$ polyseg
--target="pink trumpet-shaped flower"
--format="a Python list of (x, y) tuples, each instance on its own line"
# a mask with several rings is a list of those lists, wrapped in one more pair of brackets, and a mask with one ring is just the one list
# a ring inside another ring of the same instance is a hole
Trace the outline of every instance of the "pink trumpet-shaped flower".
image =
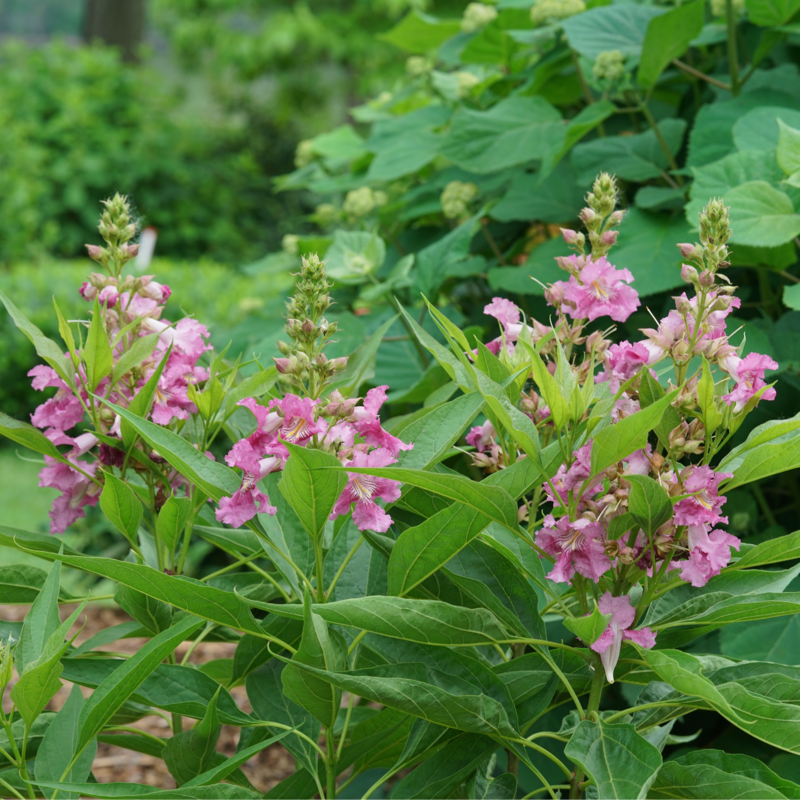
[(272, 472), (279, 470), (282, 464), (280, 459), (273, 457), (268, 457), (258, 462), (258, 472), (245, 473), (243, 482), (239, 489), (230, 497), (224, 497), (220, 499), (216, 516), (217, 520), (238, 528), (259, 513), (273, 515), (277, 512), (277, 508), (270, 504), (268, 496), (259, 489), (258, 482)]
[(647, 649), (651, 649), (656, 643), (656, 634), (648, 627), (637, 630), (629, 630), (635, 619), (635, 610), (632, 606), (628, 596), (614, 597), (607, 590), (598, 601), (598, 608), (602, 614), (610, 614), (611, 618), (608, 626), (602, 635), (591, 645), (591, 649), (600, 654), (607, 678), (610, 684), (614, 682), (614, 670), (618, 661), (623, 640), (629, 640)]
[[(347, 514), (354, 502), (353, 521), (360, 530), (371, 530), (381, 533), (387, 531), (392, 523), (391, 517), (375, 502), (378, 498), (390, 503), (400, 499), (400, 482), (384, 478), (364, 474), (348, 473), (348, 482), (333, 508), (331, 519)], [(354, 452), (353, 459), (347, 466), (362, 468), (376, 468), (388, 466), (396, 461), (389, 451), (380, 449), (367, 454), (358, 450)]]
[[(628, 269), (617, 269), (603, 256), (595, 261), (590, 259), (580, 272), (579, 280), (572, 275), (567, 283), (562, 282), (558, 284), (563, 290), (564, 299), (574, 306), (566, 304), (562, 307), (574, 318), (594, 320), (602, 316), (609, 316), (617, 322), (624, 322), (640, 304), (638, 293), (629, 285), (633, 280), (633, 276)], [(576, 256), (569, 257), (577, 260)]]
[(551, 514), (544, 518), (544, 526), (536, 533), (535, 544), (556, 561), (554, 567), (547, 577), (558, 583), (571, 581), (576, 572), (596, 582), (611, 568), (611, 563), (605, 552), (602, 524), (583, 518), (571, 523), (567, 517), (561, 517), (557, 522)]
[(74, 466), (45, 455), (45, 466), (39, 473), (39, 486), (43, 488), (53, 488), (60, 491), (61, 495), (55, 499), (49, 514), (51, 522), (51, 533), (62, 533), (78, 519), (85, 516), (85, 507), (98, 504), (101, 487), (94, 483), (89, 476), (94, 476), (98, 464), (72, 459)]
[(369, 390), (360, 408), (355, 408), (353, 412), (354, 427), (357, 432), (369, 446), (386, 448), (394, 457), (400, 451), (405, 451), (413, 449), (413, 443), (404, 443), (398, 438), (391, 435), (382, 428), (379, 416), (379, 411), (386, 399), (386, 391), (388, 386), (384, 385)]
[(716, 524), (720, 522), (727, 522), (727, 518), (720, 515), (721, 507), (725, 504), (726, 497), (718, 495), (718, 485), (724, 479), (732, 477), (732, 473), (715, 473), (709, 466), (698, 466), (685, 469), (680, 475), (686, 492), (694, 495), (677, 502), (674, 507), (674, 524), (679, 525), (691, 525)]
[[(763, 379), (766, 370), (773, 370), (778, 368), (778, 364), (768, 356), (750, 352), (743, 360), (732, 356), (725, 360), (724, 365), (731, 376), (737, 381), (733, 390), (722, 398), (726, 403), (734, 405), (734, 411), (739, 412), (766, 384)], [(774, 387), (769, 387), (763, 393), (759, 399), (768, 401), (776, 399), (776, 392)]]
[(731, 548), (739, 549), (741, 542), (738, 538), (718, 529), (708, 532), (709, 525), (689, 525), (688, 530), (689, 556), (688, 560), (679, 562), (681, 569), (681, 578), (696, 587), (702, 587), (713, 577), (720, 574), (721, 570), (729, 563), (731, 555)]

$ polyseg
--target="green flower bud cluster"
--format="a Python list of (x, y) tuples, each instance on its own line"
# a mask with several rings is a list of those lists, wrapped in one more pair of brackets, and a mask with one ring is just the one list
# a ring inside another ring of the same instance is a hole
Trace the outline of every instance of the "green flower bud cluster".
[(460, 71), (456, 73), (457, 82), (457, 94), (459, 98), (467, 97), (472, 90), (476, 86), (480, 83), (480, 79), (472, 73), (464, 71)]
[(98, 263), (114, 278), (118, 278), (125, 264), (138, 254), (139, 246), (128, 243), (136, 235), (137, 225), (132, 220), (132, 214), (128, 197), (116, 193), (113, 198), (103, 201), (104, 208), (97, 228), (108, 247), (86, 245), (90, 258)]
[(466, 183), (459, 181), (452, 181), (446, 185), (441, 195), (441, 202), (444, 215), (449, 219), (456, 219), (467, 213), (468, 209), (468, 205), (479, 193), (478, 187), (472, 183)]
[(711, 199), (700, 214), (700, 237), (706, 269), (713, 273), (729, 265), (728, 259), (729, 251), (727, 244), (731, 235), (729, 215), (729, 210), (720, 199)]
[[(710, 0), (711, 9), (713, 17), (725, 17), (727, 14), (727, 5), (726, 0)], [(732, 6), (734, 14), (738, 16), (741, 15), (744, 10), (745, 6), (744, 0), (733, 0)]]
[(537, 0), (530, 13), (532, 22), (537, 26), (552, 24), (571, 17), (584, 11), (586, 6), (583, 0)]
[(273, 359), (279, 372), (287, 382), (300, 389), (301, 393), (313, 398), (319, 397), (332, 376), (347, 367), (347, 358), (328, 359), (322, 351), (338, 329), (337, 322), (329, 322), (324, 315), (333, 302), (329, 293), (333, 284), (328, 281), (324, 264), (315, 253), (303, 258), (294, 294), (287, 305), (287, 320), (284, 329), (292, 341), (291, 343), (281, 341), (276, 344), (284, 357)]
[[(597, 259), (606, 255), (616, 242), (619, 232), (612, 229), (620, 224), (624, 215), (623, 210), (615, 210), (618, 197), (618, 190), (615, 177), (607, 173), (600, 173), (595, 180), (591, 192), (586, 195), (587, 206), (580, 212), (579, 217), (587, 229), (592, 258)], [(571, 230), (561, 229), (567, 243), (583, 256), (584, 253), (585, 235)]]
[(295, 234), (286, 234), (282, 239), (282, 248), (284, 252), (290, 255), (295, 256), (299, 254), (299, 244), (300, 236)]
[(346, 214), (353, 218), (361, 218), (366, 216), (377, 208), (385, 205), (388, 201), (388, 197), (385, 192), (379, 191), (374, 191), (368, 187), (361, 187), (347, 193), (343, 207)]
[(429, 58), (422, 56), (418, 56), (410, 56), (406, 61), (406, 73), (411, 77), (418, 77), (431, 71), (433, 65)]
[(294, 163), (296, 168), (300, 169), (308, 165), (314, 160), (315, 154), (313, 148), (313, 142), (310, 140), (303, 140), (298, 143), (295, 153)]
[(330, 203), (324, 203), (317, 206), (314, 213), (317, 223), (324, 227), (332, 224), (339, 219), (340, 213), (336, 206)]
[(593, 75), (598, 81), (617, 82), (624, 76), (625, 72), (624, 55), (618, 50), (612, 50), (599, 53), (593, 66)]
[(461, 22), (461, 30), (466, 33), (473, 33), (478, 31), (496, 19), (498, 15), (497, 9), (492, 6), (477, 2), (473, 2), (468, 4), (463, 14)]

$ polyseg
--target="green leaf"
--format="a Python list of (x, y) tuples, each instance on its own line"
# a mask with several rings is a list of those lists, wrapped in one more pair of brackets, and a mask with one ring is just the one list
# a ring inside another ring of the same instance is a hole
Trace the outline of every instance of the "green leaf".
[(703, 421), (707, 434), (713, 433), (722, 421), (722, 414), (717, 408), (715, 401), (715, 384), (707, 359), (702, 356), (702, 375), (697, 388), (698, 400), (703, 417)]
[(136, 339), (131, 347), (121, 355), (113, 367), (112, 378), (112, 382), (115, 383), (132, 369), (138, 366), (152, 355), (158, 343), (159, 337), (158, 332)]
[[(393, 597), (372, 596), (363, 598), (313, 605), (314, 613), (330, 623), (370, 631), (386, 636), (424, 644), (447, 646), (484, 645), (502, 641), (508, 638), (495, 617), (488, 610), (457, 607), (441, 601), (412, 599)], [(302, 618), (302, 609), (298, 604), (278, 605), (268, 605), (247, 601), (256, 607), (264, 607), (276, 614), (298, 619)]]
[[(67, 701), (46, 729), (37, 753), (34, 768), (37, 781), (59, 781), (70, 764), (79, 735), (79, 717), (84, 705), (83, 694), (78, 686), (73, 686)], [(97, 749), (97, 742), (93, 741), (81, 754), (64, 778), (68, 782), (78, 782), (86, 780), (90, 773)], [(68, 800), (78, 800), (80, 794), (60, 791), (59, 796)], [(46, 798), (52, 798), (54, 793), (52, 788), (44, 787), (43, 793)]]
[(565, 748), (565, 755), (579, 765), (591, 778), (597, 789), (598, 796), (604, 798), (624, 798), (628, 800), (639, 800), (648, 796), (648, 790), (656, 778), (662, 763), (661, 755), (657, 748), (638, 733), (633, 725), (623, 724), (609, 724), (602, 721), (594, 722), (582, 720)]
[(638, 83), (645, 88), (653, 87), (663, 71), (672, 61), (685, 53), (693, 39), (698, 36), (703, 27), (705, 19), (703, 0), (696, 1), (675, 8), (660, 16), (652, 19), (648, 25), (637, 75)]
[(241, 400), (247, 397), (260, 397), (271, 389), (276, 382), (279, 374), (276, 367), (273, 366), (255, 373), (245, 378), (226, 394), (225, 405), (227, 411), (231, 412), (236, 404)]
[(23, 551), (28, 549), (23, 545), (27, 545), (32, 549), (37, 551), (37, 555), (43, 553), (58, 554), (63, 548), (63, 552), (72, 555), (78, 555), (78, 551), (64, 542), (63, 538), (47, 534), (36, 533), (8, 526), (0, 525), (0, 546), (7, 547)]
[[(349, 356), (346, 369), (339, 373), (328, 386), (329, 390), (339, 389), (345, 397), (352, 397), (357, 396), (361, 386), (374, 377), (377, 354), (384, 338), (397, 319), (395, 314), (388, 319), (364, 342)], [(413, 255), (409, 257), (413, 259)]]
[(793, 204), (789, 196), (762, 180), (756, 180), (737, 186), (727, 193), (724, 198), (726, 204), (730, 204), (731, 223), (736, 242), (757, 247), (776, 247), (791, 240), (800, 233), (800, 215), (795, 213)]
[(460, 475), (449, 475), (394, 467), (382, 468), (360, 468), (348, 467), (346, 472), (371, 475), (400, 481), (408, 485), (420, 488), (455, 501), (516, 532), (518, 528), (518, 516), (517, 505), (503, 489), (475, 482)]
[[(800, 465), (800, 432), (797, 428), (797, 420), (792, 420), (794, 429), (744, 449), (731, 451), (725, 458), (719, 468), (724, 467), (726, 472), (733, 472), (734, 477), (725, 482), (725, 489), (729, 490), (775, 474), (781, 473)], [(790, 424), (774, 428), (775, 432), (790, 427)], [(759, 429), (755, 429), (751, 436)]]
[(452, 117), (450, 129), (440, 149), (440, 154), (463, 169), (481, 174), (494, 172), (545, 157), (549, 138), (558, 133), (562, 125), (560, 113), (549, 103), (540, 97), (513, 96), (500, 101), (487, 111), (478, 111), (460, 107)]
[(601, 613), (599, 607), (595, 606), (590, 614), (586, 616), (571, 618), (565, 618), (563, 621), (564, 626), (584, 642), (587, 646), (593, 644), (606, 631), (611, 619), (611, 615)]
[(766, 661), (784, 664), (800, 664), (800, 655), (796, 646), (800, 638), (800, 615), (796, 614), (760, 622), (757, 627), (748, 622), (731, 624), (724, 627), (720, 632), (720, 645), (722, 654), (737, 659)]
[(174, 649), (203, 624), (192, 616), (188, 616), (166, 631), (159, 634), (149, 641), (134, 655), (126, 661), (98, 686), (86, 703), (80, 715), (80, 733), (75, 750), (76, 755), (81, 753), (101, 730), (118, 709), (136, 690), (141, 684)]
[(100, 506), (108, 518), (120, 532), (124, 534), (131, 543), (137, 543), (138, 529), (143, 516), (143, 511), (141, 503), (136, 494), (128, 485), (109, 472), (104, 472), (105, 483), (100, 498)]
[(789, 126), (778, 118), (779, 133), (778, 137), (777, 158), (779, 165), (786, 175), (790, 176), (800, 171), (800, 130)]
[[(38, 596), (47, 579), (47, 573), (39, 568), (23, 564), (4, 566), (0, 575), (0, 604), (32, 604)], [(69, 595), (61, 591), (60, 594), (61, 600), (69, 599)]]
[(160, 633), (168, 629), (172, 623), (173, 611), (171, 606), (122, 584), (119, 584), (114, 595), (115, 602), (127, 613), (143, 626), (154, 634)]
[(534, 380), (551, 412), (555, 427), (560, 430), (570, 418), (570, 409), (565, 395), (570, 393), (566, 391), (562, 394), (561, 387), (556, 379), (549, 371), (537, 353), (528, 348), (531, 355), (531, 367)]
[(637, 56), (641, 53), (647, 30), (652, 19), (666, 11), (666, 9), (646, 6), (632, 5), (628, 8), (612, 5), (594, 8), (564, 20), (561, 24), (571, 48), (587, 58), (594, 60), (600, 53), (611, 50), (618, 50), (625, 56)]
[(239, 488), (241, 481), (235, 472), (223, 464), (211, 460), (186, 440), (169, 430), (153, 423), (122, 407), (103, 401), (125, 421), (152, 447), (189, 481), (195, 484), (208, 496), (217, 501), (223, 496), (231, 495)]
[(111, 373), (113, 366), (113, 354), (106, 330), (104, 317), (97, 298), (95, 298), (93, 314), (83, 351), (83, 357), (86, 367), (89, 391), (94, 392), (101, 381)]
[(215, 749), (222, 729), (217, 712), (218, 691), (212, 699), (202, 720), (191, 729), (176, 734), (167, 740), (163, 750), (163, 759), (169, 771), (179, 786), (205, 772), (212, 764), (217, 754)]
[(37, 661), (44, 651), (45, 644), (61, 625), (58, 603), (60, 580), (60, 564), (53, 565), (42, 587), (25, 618), (19, 640), (14, 655), (17, 672), (22, 675), (28, 666)]
[(443, 726), (469, 732), (502, 736), (517, 736), (502, 705), (492, 697), (478, 693), (473, 684), (442, 671), (416, 663), (402, 663), (348, 672), (328, 672), (305, 665), (297, 665), (303, 670), (342, 689), (381, 704)]
[(710, 800), (723, 797), (775, 799), (800, 796), (800, 786), (779, 776), (757, 759), (741, 753), (730, 754), (711, 749), (704, 749), (684, 754), (665, 762), (650, 790), (648, 798), (679, 798), (687, 800)]
[(377, 272), (385, 261), (386, 249), (383, 240), (376, 234), (363, 231), (347, 231), (339, 229), (335, 232), (333, 243), (327, 253), (326, 266), (328, 276), (343, 284), (356, 284), (364, 282), (368, 276)]
[(403, 531), (396, 541), (389, 560), (388, 589), (390, 594), (400, 596), (405, 595), (441, 567), (486, 528), (490, 521), (488, 517), (459, 503), (454, 503), (418, 525)]
[(61, 461), (65, 460), (54, 444), (41, 432), (28, 423), (14, 419), (0, 412), (0, 434), (19, 444), (31, 450), (51, 457)]
[(636, 450), (644, 448), (647, 443), (648, 433), (658, 425), (663, 414), (677, 395), (676, 389), (645, 408), (625, 418), (619, 422), (605, 427), (595, 435), (592, 450), (592, 475), (597, 475), (608, 467), (626, 457)]
[(386, 33), (379, 35), (379, 39), (386, 41), (410, 53), (425, 54), (437, 48), (446, 41), (460, 32), (460, 22), (451, 20), (440, 20), (419, 11), (414, 10), (409, 12), (396, 26)]
[[(246, 683), (247, 696), (255, 714), (261, 720), (282, 724), (301, 732), (313, 741), (319, 740), (320, 724), (311, 714), (290, 700), (283, 690), (281, 676), (287, 665), (274, 660), (248, 675)], [(293, 735), (284, 739), (284, 745), (299, 762), (302, 767), (313, 774), (317, 768), (317, 753), (307, 740)]]
[(188, 498), (178, 498), (171, 496), (166, 501), (160, 510), (156, 522), (156, 531), (159, 539), (165, 543), (170, 551), (173, 552), (183, 530), (192, 506), (192, 500)]
[(744, 568), (776, 563), (800, 558), (800, 530), (793, 533), (771, 539), (756, 545), (730, 566), (728, 572), (732, 569), (740, 570)]
[(488, 736), (472, 734), (461, 734), (448, 743), (397, 783), (393, 789), (393, 796), (410, 799), (449, 797), (497, 748), (497, 743)]
[[(171, 344), (170, 347), (144, 385), (135, 395), (127, 407), (128, 412), (138, 417), (144, 418), (148, 416), (151, 410), (156, 389), (164, 368), (171, 352)], [(130, 450), (137, 436), (137, 429), (130, 423), (126, 417), (121, 417), (121, 434), (126, 450)]]
[(394, 431), (394, 435), (399, 436), (405, 441), (414, 443), (414, 449), (399, 452), (397, 466), (409, 469), (427, 469), (438, 463), (445, 454), (449, 453), (452, 447), (468, 426), (483, 409), (484, 401), (479, 392), (472, 392), (435, 407), (399, 431)]
[[(284, 468), (278, 487), (297, 515), (309, 536), (315, 541), (319, 539), (333, 509), (347, 482), (347, 473), (337, 468), (342, 465), (334, 455), (318, 450), (309, 449), (286, 443), (290, 456)], [(333, 466), (338, 469), (326, 469)]]
[(766, 27), (783, 25), (791, 19), (800, 8), (800, 0), (745, 0), (745, 6), (747, 10), (749, 19), (753, 24)]
[(629, 475), (624, 477), (630, 484), (628, 508), (630, 516), (633, 522), (650, 536), (662, 525), (672, 518), (673, 513), (671, 500), (665, 489), (653, 479), (642, 475)]
[(326, 621), (313, 610), (310, 597), (306, 591), (303, 604), (304, 620), (303, 632), (299, 648), (283, 671), (281, 677), (283, 689), (290, 700), (308, 711), (328, 729), (333, 729), (341, 703), (341, 691), (333, 685), (300, 667), (312, 667), (330, 672), (339, 672), (347, 668), (347, 646), (339, 633), (329, 631)]
[(22, 331), (34, 346), (38, 355), (52, 367), (67, 384), (74, 385), (73, 381), (75, 372), (71, 360), (65, 356), (61, 348), (53, 341), (44, 335), (20, 310), (4, 293), (0, 291), (0, 300), (4, 305), (17, 328)]

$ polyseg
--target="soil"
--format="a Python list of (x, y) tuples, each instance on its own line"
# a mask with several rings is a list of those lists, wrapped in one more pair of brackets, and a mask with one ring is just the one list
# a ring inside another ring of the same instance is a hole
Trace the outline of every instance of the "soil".
[[(175, 788), (176, 784), (162, 760), (111, 745), (100, 743), (92, 772), (100, 783), (125, 782), (144, 784), (166, 789)], [(258, 791), (265, 792), (294, 773), (294, 759), (280, 744), (275, 744), (262, 751), (241, 768)], [(85, 620), (85, 626), (75, 641), (79, 645), (100, 630), (131, 620), (126, 614), (117, 608), (89, 605), (81, 617), (81, 624)], [(234, 643), (201, 642), (191, 654), (189, 662), (201, 664), (216, 659), (233, 657)], [(167, 721), (158, 716), (149, 716), (131, 724), (160, 737), (170, 736), (170, 730)], [(231, 726), (223, 726), (217, 749), (228, 757), (234, 754), (241, 729)], [(132, 638), (123, 640), (96, 649), (117, 652), (134, 653), (148, 640)], [(28, 611), (28, 606), (0, 606), (0, 619), (20, 622)], [(62, 687), (47, 706), (47, 710), (58, 711), (64, 704), (72, 688), (72, 683), (62, 680)], [(244, 686), (231, 688), (231, 693), (242, 711), (251, 712)], [(61, 606), (63, 620), (75, 609), (71, 606)], [(8, 690), (3, 699), (4, 709), (9, 710)], [(177, 652), (179, 658), (189, 646), (185, 643)], [(84, 695), (88, 697), (92, 690), (83, 688)]]

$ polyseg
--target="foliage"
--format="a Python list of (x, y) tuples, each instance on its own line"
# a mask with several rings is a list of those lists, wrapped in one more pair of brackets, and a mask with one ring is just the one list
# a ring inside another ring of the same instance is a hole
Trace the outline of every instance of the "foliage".
[[(525, 315), (509, 300), (497, 296), (484, 310), (500, 324), (500, 335), (485, 343), (428, 302), (434, 335), (397, 304), (411, 335), (443, 371), (445, 387), (418, 388), (410, 415), (381, 417), (388, 387), (374, 385), (379, 345), (394, 324), (392, 316), (348, 357), (330, 357), (339, 331), (328, 315), (334, 286), (318, 256), (304, 258), (274, 365), (245, 376), (243, 360), (212, 349), (201, 321), (175, 315), (171, 287), (130, 271), (135, 227), (125, 198), (106, 200), (99, 228), (106, 245), (88, 247), (99, 269), (80, 287), (85, 309), (72, 321), (55, 305), (62, 345), (45, 336), (7, 296), (0, 298), (43, 362), (30, 371), (37, 389), (56, 388), (26, 424), (3, 414), (0, 433), (45, 458), (39, 484), (59, 490), (50, 518), (57, 533), (96, 504), (118, 531), (126, 558), (86, 555), (61, 539), (0, 525), (0, 545), (54, 562), (50, 573), (10, 565), (0, 579), (6, 602), (33, 604), (23, 624), (3, 623), (0, 683), (14, 710), (0, 714), (3, 731), (1, 785), (14, 796), (159, 797), (259, 797), (239, 767), (262, 749), (279, 740), (295, 758), (296, 772), (268, 796), (334, 797), (358, 780), (366, 798), (393, 781), (396, 797), (647, 797), (799, 796), (800, 786), (737, 745), (767, 758), (800, 755), (796, 647), (751, 656), (753, 622), (784, 630), (799, 618), (800, 533), (780, 535), (753, 546), (728, 533), (724, 490), (779, 475), (800, 464), (800, 420), (774, 418), (731, 447), (749, 414), (776, 401), (776, 388), (763, 379), (775, 362), (732, 345), (730, 315), (740, 302), (728, 278), (732, 233), (727, 208), (717, 199), (701, 210), (698, 243), (681, 243), (683, 295), (644, 337), (612, 344), (606, 316), (622, 325), (640, 305), (633, 274), (610, 263), (623, 215), (614, 178), (600, 174), (581, 213), (587, 232), (562, 231), (573, 254), (558, 257), (565, 278), (548, 284), (549, 324)], [(62, 597), (61, 570), (98, 575), (116, 583), (116, 601), (134, 620), (75, 649), (73, 629), (88, 598)], [(130, 784), (96, 784), (90, 774), (98, 740), (160, 756), (180, 787), (172, 792)], [(174, 659), (176, 646), (211, 638), (236, 642), (235, 656), (211, 672)], [(672, 750), (695, 739), (695, 718), (731, 725), (746, 741), (727, 749)], [(226, 566), (199, 579), (186, 574), (188, 548), (202, 539), (229, 557)], [(170, 713), (173, 735), (158, 741), (126, 725), (133, 717)], [(94, 649), (116, 636), (145, 636), (147, 644), (123, 660)], [(63, 679), (93, 690), (86, 700), (77, 687), (57, 715), (42, 712)], [(223, 723), (243, 729), (236, 752), (228, 758), (215, 749)], [(244, 684), (253, 713), (241, 711), (230, 690)], [(689, 735), (672, 734), (677, 719), (688, 719)], [(75, 610), (62, 624), (58, 610), (66, 599)], [(709, 643), (721, 629), (721, 654)]]
[[(145, 68), (122, 64), (114, 49), (96, 46), (76, 48), (57, 42), (35, 48), (11, 42), (0, 50), (0, 261), (5, 262), (49, 254), (71, 257), (82, 253), (84, 232), (93, 220), (95, 198), (121, 190), (136, 193), (139, 215), (160, 229), (159, 253), (184, 259), (203, 256), (226, 262), (249, 258), (280, 241), (279, 230), (287, 212), (280, 204), (266, 200), (269, 174), (288, 157), (279, 138), (271, 136), (271, 153), (248, 146), (249, 132), (233, 126), (175, 113), (182, 99), (161, 76)], [(295, 203), (287, 209), (296, 216)]]

